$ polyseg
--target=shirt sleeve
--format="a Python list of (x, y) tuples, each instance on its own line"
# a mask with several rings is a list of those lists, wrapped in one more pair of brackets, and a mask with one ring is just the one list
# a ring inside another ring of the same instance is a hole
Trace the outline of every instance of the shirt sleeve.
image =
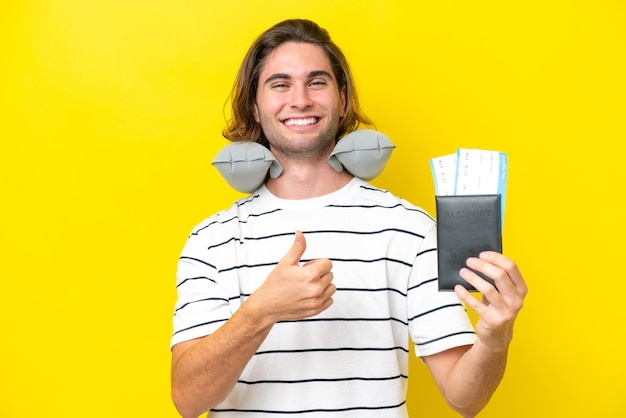
[(437, 253), (436, 226), (434, 225), (426, 235), (419, 250), (414, 263), (409, 281), (408, 302), (409, 331), (415, 347), (416, 356), (425, 356), (437, 353), (458, 346), (472, 344), (476, 341), (476, 335), (468, 316), (464, 305), (454, 292), (442, 292), (438, 291), (437, 274)]
[(189, 238), (182, 252), (178, 262), (176, 288), (178, 297), (175, 306), (173, 321), (173, 334), (171, 340), (170, 348), (181, 342), (208, 335), (214, 332), (232, 315), (226, 290), (220, 284), (218, 267), (211, 259), (212, 254), (202, 237), (192, 234)]

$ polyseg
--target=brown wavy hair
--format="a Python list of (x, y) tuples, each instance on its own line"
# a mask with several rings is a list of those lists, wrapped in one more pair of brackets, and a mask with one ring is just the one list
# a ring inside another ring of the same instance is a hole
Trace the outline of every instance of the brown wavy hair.
[(260, 35), (249, 49), (238, 72), (229, 98), (232, 106), (232, 115), (222, 133), (224, 137), (232, 141), (242, 141), (246, 140), (255, 141), (268, 147), (268, 142), (259, 123), (255, 119), (253, 110), (255, 103), (259, 79), (266, 57), (277, 47), (286, 42), (310, 43), (321, 47), (329, 59), (340, 91), (346, 92), (346, 103), (345, 116), (341, 119), (338, 129), (336, 140), (357, 129), (361, 123), (371, 125), (372, 123), (364, 114), (360, 108), (355, 86), (347, 60), (342, 52), (332, 40), (327, 30), (310, 20), (298, 19), (290, 19), (278, 23)]

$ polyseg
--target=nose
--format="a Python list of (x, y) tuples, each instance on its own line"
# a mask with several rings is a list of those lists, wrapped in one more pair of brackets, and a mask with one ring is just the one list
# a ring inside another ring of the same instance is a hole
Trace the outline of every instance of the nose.
[(290, 99), (290, 105), (297, 109), (305, 109), (312, 106), (312, 99), (306, 85), (295, 84), (292, 89), (292, 93)]

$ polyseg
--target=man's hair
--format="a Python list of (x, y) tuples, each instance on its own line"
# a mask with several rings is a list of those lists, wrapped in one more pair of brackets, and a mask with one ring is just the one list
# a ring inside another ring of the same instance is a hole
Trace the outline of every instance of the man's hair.
[(259, 79), (266, 57), (276, 48), (286, 42), (310, 43), (322, 48), (329, 60), (338, 84), (339, 91), (346, 94), (346, 103), (345, 116), (341, 119), (338, 129), (336, 140), (353, 131), (361, 124), (371, 124), (371, 122), (361, 111), (354, 83), (348, 63), (343, 53), (332, 41), (328, 32), (312, 21), (299, 19), (281, 21), (259, 36), (249, 49), (238, 72), (230, 97), (232, 108), (232, 113), (231, 117), (222, 133), (224, 137), (232, 141), (242, 141), (246, 140), (255, 141), (268, 146), (267, 140), (259, 123), (255, 120), (254, 110)]

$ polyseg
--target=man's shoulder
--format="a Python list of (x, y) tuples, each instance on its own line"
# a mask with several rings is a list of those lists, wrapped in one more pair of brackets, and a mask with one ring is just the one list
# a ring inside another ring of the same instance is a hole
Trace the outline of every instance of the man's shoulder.
[(250, 213), (256, 210), (259, 197), (257, 192), (241, 198), (232, 203), (229, 207), (220, 210), (212, 214), (205, 218), (194, 227), (192, 231), (192, 235), (200, 235), (209, 231), (214, 232), (218, 230), (228, 230), (236, 226), (241, 219), (248, 217)]
[(387, 189), (375, 186), (365, 181), (361, 180), (354, 184), (357, 191), (357, 199), (361, 200), (367, 204), (374, 205), (384, 209), (395, 209), (399, 212), (405, 211), (409, 214), (414, 213), (424, 215), (430, 218), (430, 216), (426, 210), (404, 198), (396, 195)]

